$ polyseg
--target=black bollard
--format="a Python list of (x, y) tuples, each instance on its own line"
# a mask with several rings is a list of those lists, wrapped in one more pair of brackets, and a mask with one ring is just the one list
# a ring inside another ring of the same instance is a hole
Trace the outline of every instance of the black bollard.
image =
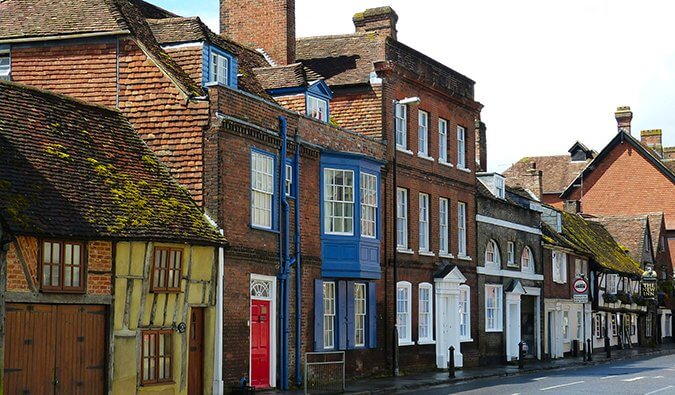
[(591, 343), (591, 339), (587, 339), (587, 347), (586, 349), (587, 361), (592, 361), (592, 354)]
[(611, 359), (611, 350), (610, 339), (607, 335), (605, 338), (605, 346), (606, 354), (608, 359)]
[(520, 341), (518, 345), (519, 351), (518, 365), (518, 369), (524, 369), (524, 356), (525, 358), (524, 351), (524, 342)]
[(449, 348), (449, 355), (448, 366), (449, 372), (448, 374), (449, 378), (455, 378), (455, 366), (454, 355), (455, 347), (451, 345)]

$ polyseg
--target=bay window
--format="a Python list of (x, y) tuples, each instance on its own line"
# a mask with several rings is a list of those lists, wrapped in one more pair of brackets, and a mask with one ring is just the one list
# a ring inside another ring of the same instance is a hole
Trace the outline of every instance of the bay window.
[(354, 172), (350, 170), (333, 169), (327, 168), (324, 171), (324, 231), (326, 234), (349, 235), (353, 235), (354, 197)]

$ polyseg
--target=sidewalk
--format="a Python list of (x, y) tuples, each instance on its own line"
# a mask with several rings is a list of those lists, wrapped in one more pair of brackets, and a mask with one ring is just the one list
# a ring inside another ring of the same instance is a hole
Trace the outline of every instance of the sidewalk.
[[(607, 363), (645, 356), (655, 356), (675, 353), (675, 344), (663, 344), (655, 348), (647, 347), (640, 347), (624, 350), (612, 350), (612, 359), (607, 359), (605, 352), (597, 352), (592, 355), (592, 361), (584, 362), (582, 358), (568, 358), (544, 362), (536, 361), (528, 361), (523, 369), (519, 370), (517, 365), (508, 365), (488, 367), (479, 367), (456, 370), (456, 378), (449, 378), (447, 371), (439, 371), (415, 374), (409, 376), (362, 379), (355, 381), (347, 381), (346, 386), (346, 393), (359, 394), (381, 394), (411, 390), (469, 380), (509, 376), (524, 374), (547, 370), (561, 370)], [(302, 389), (282, 392), (286, 394), (303, 394)], [(281, 392), (268, 391), (262, 394), (277, 394)]]

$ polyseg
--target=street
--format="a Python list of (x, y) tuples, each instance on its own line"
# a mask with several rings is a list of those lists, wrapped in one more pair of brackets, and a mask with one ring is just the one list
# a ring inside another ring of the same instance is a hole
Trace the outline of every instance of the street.
[(611, 394), (631, 394), (658, 395), (675, 394), (675, 354), (653, 358), (635, 359), (564, 371), (547, 371), (524, 375), (491, 379), (460, 382), (430, 389), (411, 391), (407, 393), (439, 394), (506, 394), (510, 395), (541, 394), (545, 393), (556, 394), (588, 394), (592, 393)]

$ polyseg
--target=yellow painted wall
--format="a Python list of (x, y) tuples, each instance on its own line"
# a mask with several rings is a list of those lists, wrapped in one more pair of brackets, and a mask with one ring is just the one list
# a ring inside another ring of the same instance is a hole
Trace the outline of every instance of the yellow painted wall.
[[(205, 331), (204, 337), (203, 386), (205, 394), (211, 394), (213, 375), (215, 308), (215, 293), (216, 287), (213, 275), (216, 269), (216, 248), (173, 244), (157, 244), (141, 242), (120, 242), (116, 244), (114, 304), (113, 376), (112, 394), (187, 394), (187, 389), (189, 336), (190, 324), (190, 306), (205, 307), (204, 321)], [(141, 332), (145, 329), (169, 329), (173, 325), (184, 321), (188, 329), (184, 334), (173, 331), (173, 373), (174, 383), (144, 386), (140, 386), (140, 372)], [(152, 293), (149, 274), (152, 269), (152, 254), (154, 246), (163, 246), (175, 248), (183, 248), (183, 276), (180, 293)], [(185, 298), (188, 294), (186, 311)]]

